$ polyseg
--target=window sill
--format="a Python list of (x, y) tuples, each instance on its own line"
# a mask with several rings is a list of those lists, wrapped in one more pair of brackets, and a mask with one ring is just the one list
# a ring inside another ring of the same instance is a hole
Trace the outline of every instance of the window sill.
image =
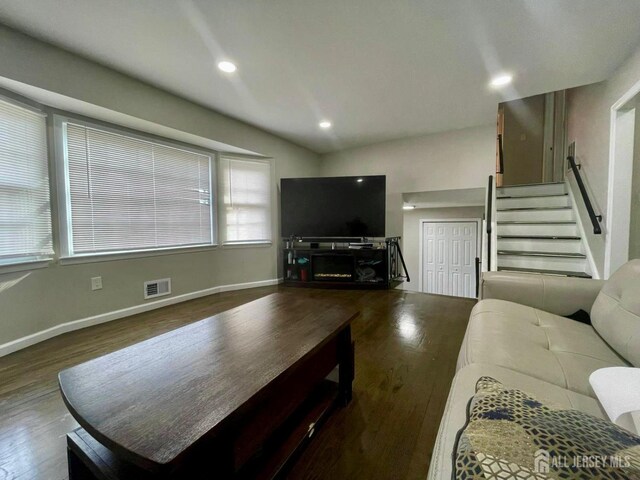
[(51, 258), (38, 258), (40, 259), (28, 260), (22, 261), (18, 263), (4, 264), (0, 264), (0, 274), (5, 274), (18, 272), (29, 271), (38, 269), (45, 268), (50, 264), (53, 259)]
[(87, 263), (93, 263), (134, 259), (141, 258), (180, 254), (195, 253), (214, 250), (219, 246), (216, 244), (207, 245), (186, 247), (179, 247), (162, 249), (134, 251), (78, 255), (59, 258), (60, 265), (71, 265)]
[(249, 241), (245, 242), (231, 242), (223, 243), (222, 246), (224, 249), (233, 248), (247, 248), (264, 247), (268, 247), (272, 246), (273, 242), (271, 241)]

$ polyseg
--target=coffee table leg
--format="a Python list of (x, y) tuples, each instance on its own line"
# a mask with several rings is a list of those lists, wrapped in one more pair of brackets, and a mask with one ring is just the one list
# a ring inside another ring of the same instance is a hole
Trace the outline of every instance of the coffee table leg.
[(346, 406), (352, 400), (352, 382), (354, 378), (354, 345), (351, 338), (351, 327), (348, 326), (340, 333), (338, 346), (339, 362), (339, 400), (341, 404)]

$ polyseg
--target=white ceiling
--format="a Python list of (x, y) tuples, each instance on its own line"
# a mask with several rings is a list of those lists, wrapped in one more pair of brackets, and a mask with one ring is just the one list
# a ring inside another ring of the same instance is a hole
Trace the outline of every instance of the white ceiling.
[[(263, 128), (320, 153), (402, 137), (492, 123), (498, 102), (606, 79), (640, 41), (640, 0), (627, 0), (307, 0), (0, 0), (0, 21), (18, 29), (204, 105)], [(514, 72), (514, 85), (498, 93), (486, 87), (490, 76), (501, 71)], [(233, 77), (219, 72), (215, 66), (221, 58), (236, 62), (239, 70)], [(334, 126), (329, 132), (317, 128), (320, 119), (330, 119)]]

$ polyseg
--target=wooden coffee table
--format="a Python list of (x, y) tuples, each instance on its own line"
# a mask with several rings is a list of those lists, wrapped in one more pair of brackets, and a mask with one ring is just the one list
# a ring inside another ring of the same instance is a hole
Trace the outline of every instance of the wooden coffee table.
[[(189, 478), (271, 478), (281, 472), (319, 426), (335, 404), (350, 402), (354, 367), (350, 323), (359, 313), (354, 309), (322, 301), (276, 293), (63, 371), (59, 375), (60, 388), (66, 405), (81, 427), (67, 436), (70, 480), (101, 479)], [(338, 383), (326, 379), (338, 365)]]

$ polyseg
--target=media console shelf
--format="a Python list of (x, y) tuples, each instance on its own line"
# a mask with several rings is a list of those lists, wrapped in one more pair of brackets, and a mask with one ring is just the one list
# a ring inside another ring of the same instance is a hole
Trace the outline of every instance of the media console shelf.
[(316, 245), (323, 245), (313, 249), (309, 243), (289, 241), (283, 251), (284, 273), (284, 284), (292, 286), (325, 287), (342, 288), (378, 288), (383, 289), (394, 288), (402, 282), (404, 278), (401, 274), (404, 263), (398, 243), (398, 238), (394, 237), (377, 242), (373, 242), (373, 248), (349, 248), (349, 244), (333, 243), (329, 244), (324, 242)]

